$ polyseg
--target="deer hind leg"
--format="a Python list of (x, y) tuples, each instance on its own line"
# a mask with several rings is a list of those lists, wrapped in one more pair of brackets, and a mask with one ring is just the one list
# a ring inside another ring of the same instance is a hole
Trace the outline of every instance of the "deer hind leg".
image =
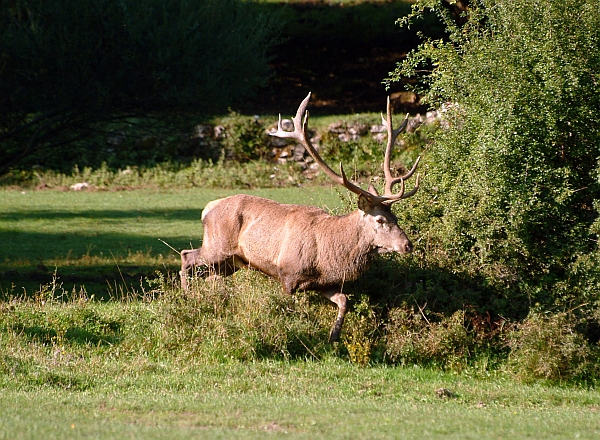
[(181, 260), (182, 262), (180, 274), (181, 284), (184, 291), (188, 291), (189, 285), (188, 281), (190, 269), (201, 266), (203, 266), (207, 269), (202, 271), (201, 277), (214, 278), (225, 276), (229, 276), (241, 268), (247, 267), (247, 262), (240, 258), (234, 256), (211, 259), (202, 254), (202, 248), (197, 249), (185, 250), (181, 251)]
[(334, 303), (338, 306), (338, 314), (333, 326), (330, 332), (329, 338), (329, 342), (334, 342), (339, 340), (340, 333), (344, 322), (345, 315), (347, 311), (347, 299), (346, 295), (336, 290), (327, 291), (321, 292), (321, 295), (328, 299)]
[(179, 273), (182, 287), (183, 291), (187, 291), (189, 286), (188, 284), (189, 270), (197, 266), (207, 265), (204, 259), (201, 255), (201, 248), (197, 248), (199, 249), (183, 250), (181, 252), (181, 269)]

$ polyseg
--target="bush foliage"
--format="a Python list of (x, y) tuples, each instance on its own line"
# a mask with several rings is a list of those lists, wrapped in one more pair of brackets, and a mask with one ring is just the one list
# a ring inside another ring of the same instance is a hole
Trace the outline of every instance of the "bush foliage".
[(480, 279), (487, 299), (492, 298), (495, 312), (523, 318), (531, 306), (564, 308), (585, 303), (591, 307), (578, 309), (580, 313), (598, 306), (600, 290), (598, 245), (600, 194), (600, 95), (597, 88), (600, 68), (600, 11), (593, 0), (545, 1), (529, 0), (518, 3), (496, 0), (489, 2), (473, 1), (465, 24), (459, 26), (439, 1), (419, 1), (402, 23), (408, 26), (425, 11), (432, 9), (446, 25), (449, 38), (443, 41), (427, 39), (400, 64), (389, 80), (394, 81), (406, 75), (420, 77), (419, 89), (432, 106), (445, 108), (445, 128), (437, 133), (427, 158), (427, 174), (421, 196), (428, 199), (408, 220), (419, 226), (430, 247), (424, 256), (434, 264), (450, 268), (453, 274), (471, 274)]
[[(37, 2), (2, 0), (0, 4), (0, 105), (0, 174), (15, 166), (29, 166), (41, 162), (48, 164), (63, 162), (95, 165), (94, 161), (106, 154), (106, 139), (97, 135), (110, 129), (109, 123), (119, 119), (161, 114), (163, 132), (172, 129), (171, 121), (187, 111), (206, 112), (223, 111), (264, 84), (269, 74), (268, 55), (277, 23), (270, 16), (256, 11), (249, 2), (238, 0), (185, 0), (174, 2), (162, 0), (137, 1), (96, 0), (92, 1), (68, 0)], [(77, 146), (66, 149), (61, 147), (68, 144)]]

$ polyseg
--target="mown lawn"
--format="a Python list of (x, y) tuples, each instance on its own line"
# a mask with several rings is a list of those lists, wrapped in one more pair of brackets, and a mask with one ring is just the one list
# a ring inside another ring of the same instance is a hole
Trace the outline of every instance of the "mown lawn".
[[(503, 378), (476, 379), (415, 368), (394, 368), (382, 366), (362, 368), (337, 360), (292, 363), (280, 362), (230, 363), (214, 365), (181, 365), (176, 362), (148, 360), (137, 364), (138, 372), (125, 365), (106, 365), (106, 372), (95, 380), (94, 386), (83, 390), (71, 390), (59, 385), (29, 387), (6, 385), (6, 375), (0, 400), (0, 438), (151, 438), (255, 438), (267, 436), (277, 438), (410, 438), (503, 439), (533, 438), (537, 439), (596, 438), (600, 435), (600, 396), (595, 392), (577, 389), (549, 388), (537, 385), (522, 385)], [(454, 393), (453, 397), (437, 397), (436, 390), (443, 387)]]

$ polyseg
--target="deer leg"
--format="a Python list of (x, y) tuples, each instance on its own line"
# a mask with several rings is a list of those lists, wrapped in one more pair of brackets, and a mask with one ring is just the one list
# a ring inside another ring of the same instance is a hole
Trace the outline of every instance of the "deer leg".
[(179, 273), (182, 287), (184, 291), (188, 291), (188, 278), (189, 272), (191, 268), (196, 266), (206, 264), (204, 260), (201, 256), (201, 248), (197, 248), (199, 249), (183, 250), (181, 252), (181, 269)]
[(346, 295), (336, 290), (327, 291), (321, 292), (321, 295), (328, 299), (334, 303), (338, 306), (338, 314), (333, 327), (330, 332), (329, 338), (329, 342), (334, 342), (338, 340), (343, 324), (345, 316), (347, 309), (347, 299)]
[(184, 291), (188, 290), (189, 285), (188, 281), (190, 269), (199, 266), (206, 266), (207, 270), (203, 271), (202, 276), (210, 279), (225, 276), (229, 276), (241, 268), (247, 267), (247, 263), (242, 259), (234, 256), (226, 258), (219, 256), (213, 260), (202, 253), (202, 248), (187, 250), (181, 251), (181, 260), (182, 262), (180, 274), (181, 284)]

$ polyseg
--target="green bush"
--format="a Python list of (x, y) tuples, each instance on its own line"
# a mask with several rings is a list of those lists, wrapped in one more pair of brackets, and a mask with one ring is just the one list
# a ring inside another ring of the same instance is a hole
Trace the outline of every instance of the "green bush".
[(496, 1), (473, 1), (465, 24), (458, 26), (441, 1), (417, 1), (412, 14), (402, 22), (408, 25), (423, 12), (430, 9), (437, 13), (446, 25), (449, 37), (444, 40), (426, 40), (400, 64), (389, 80), (394, 81), (406, 76), (417, 76), (422, 80), (416, 88), (425, 94), (432, 107), (443, 109), (442, 128), (436, 133), (424, 165), (427, 171), (420, 194), (422, 204), (409, 212), (401, 211), (401, 222), (420, 229), (421, 241), (428, 245), (417, 271), (428, 282), (440, 283), (430, 278), (477, 280), (480, 295), (471, 295), (463, 301), (512, 318), (524, 318), (531, 306), (566, 308), (581, 304), (588, 306), (577, 309), (579, 314), (592, 314), (599, 301), (599, 284), (598, 212), (600, 196), (600, 94), (598, 88), (600, 65), (600, 10), (595, 0), (528, 0), (522, 2)]
[(581, 333), (577, 331), (577, 318), (571, 313), (541, 314), (532, 312), (529, 316), (510, 333), (508, 343), (511, 350), (508, 364), (509, 370), (523, 380), (545, 379), (555, 381), (564, 381), (597, 379), (600, 371), (599, 352), (598, 347), (588, 343)]
[(267, 159), (269, 151), (269, 136), (266, 132), (265, 127), (257, 117), (245, 117), (235, 112), (231, 112), (228, 118), (224, 118), (223, 122), (224, 130), (224, 138), (222, 142), (225, 158), (243, 163), (253, 160)]
[(152, 0), (141, 2), (129, 0), (59, 0), (51, 2), (31, 2), (19, 0), (0, 0), (0, 9), (0, 175), (16, 166), (30, 166), (40, 162), (60, 169), (60, 164), (98, 165), (107, 154), (106, 133), (113, 121), (123, 119), (139, 123), (139, 117), (161, 114), (161, 131), (173, 131), (173, 122), (188, 112), (203, 113), (225, 110), (264, 84), (269, 75), (268, 54), (277, 25), (272, 16), (259, 12), (251, 3), (238, 0), (184, 0), (178, 1)]

